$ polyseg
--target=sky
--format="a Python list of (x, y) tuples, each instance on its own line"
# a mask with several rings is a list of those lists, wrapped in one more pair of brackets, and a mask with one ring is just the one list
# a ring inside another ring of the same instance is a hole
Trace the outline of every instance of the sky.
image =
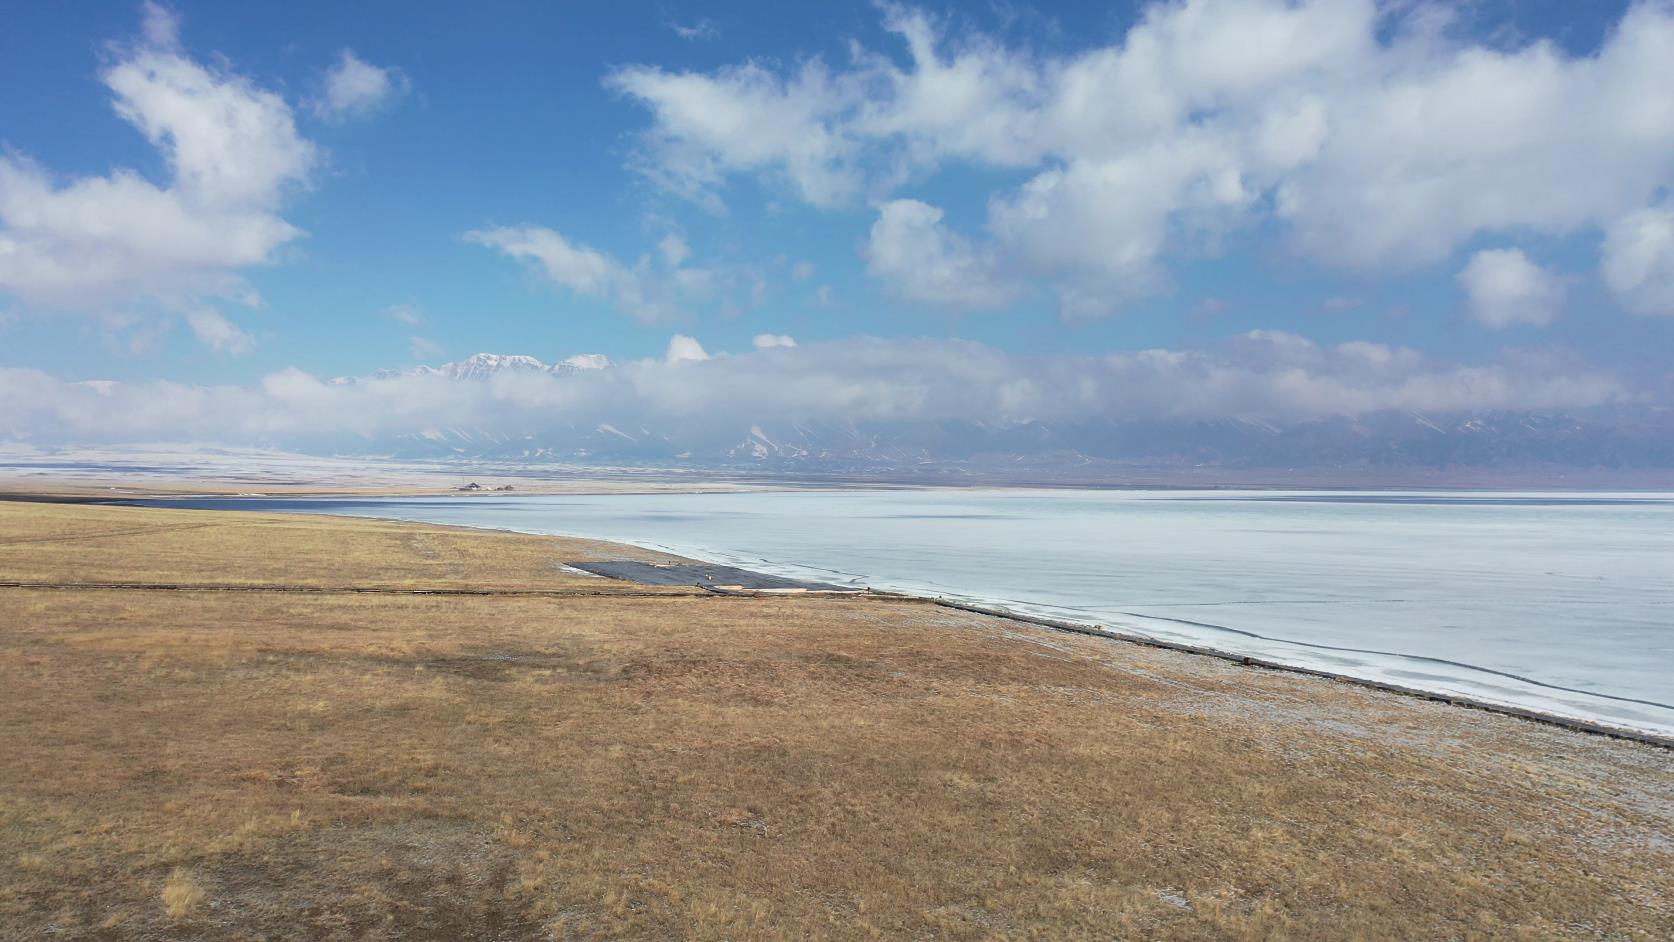
[[(6, 4), (0, 20), (0, 435), (26, 442), (47, 436), (257, 439), (303, 423), (415, 427), (438, 409), (470, 422), (516, 402), (522, 415), (619, 408), (676, 416), (693, 405), (796, 417), (956, 417), (1005, 422), (1114, 415), (1314, 416), (1392, 409), (1580, 408), (1611, 403), (1669, 403), (1674, 304), (1674, 5), (1668, 2), (1265, 0), (1028, 4), (324, 4)], [(431, 379), (371, 374), (461, 359), (483, 351), (557, 360), (603, 353), (617, 368), (464, 390)]]

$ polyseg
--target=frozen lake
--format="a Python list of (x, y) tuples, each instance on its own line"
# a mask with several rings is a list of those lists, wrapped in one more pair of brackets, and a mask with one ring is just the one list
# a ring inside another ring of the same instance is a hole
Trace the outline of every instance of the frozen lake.
[(952, 597), (1415, 687), (1449, 692), (1665, 734), (1674, 727), (1674, 495), (1610, 494), (1203, 492), (985, 489), (885, 490), (840, 489), (762, 493), (305, 500), (189, 501), (181, 505), (340, 513), (616, 540), (784, 575)]

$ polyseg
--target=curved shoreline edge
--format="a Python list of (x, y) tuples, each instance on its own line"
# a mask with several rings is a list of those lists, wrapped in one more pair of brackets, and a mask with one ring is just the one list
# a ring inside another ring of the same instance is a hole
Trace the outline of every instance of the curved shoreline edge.
[[(852, 596), (926, 604), (1071, 633), (1217, 659), (1231, 663), (1323, 679), (1399, 695), (1494, 713), (1616, 740), (1635, 742), (1674, 751), (1674, 736), (1469, 696), (1332, 671), (1208, 646), (1167, 640), (1098, 623), (1078, 623), (933, 594), (862, 586), (863, 591)], [(396, 515), (372, 518), (428, 526), (440, 526), (487, 532), (505, 532), (584, 540), (663, 553), (700, 562), (748, 568), (752, 565), (783, 565), (764, 560), (705, 558), (701, 550), (669, 546), (646, 540), (610, 539), (579, 533), (562, 533), (549, 530), (445, 523)], [(182, 509), (237, 509), (242, 500), (236, 496), (185, 496), (100, 499), (82, 502), (137, 506), (170, 506)], [(331, 513), (314, 508), (280, 512), (339, 518), (346, 517), (370, 518), (363, 515)], [(755, 591), (720, 591), (705, 587), (704, 592), (720, 595), (756, 595)], [(266, 497), (263, 501), (286, 503), (286, 498)]]
[[(1674, 736), (1573, 717), (1451, 692), (1433, 690), (1307, 666), (1207, 646), (1167, 640), (1098, 623), (1078, 623), (938, 595), (864, 586), (850, 597), (910, 602), (978, 614), (1065, 632), (1211, 658), (1245, 666), (1302, 675), (1445, 704), (1499, 714), (1612, 739), (1636, 742), (1674, 751)], [(748, 560), (705, 558), (686, 548), (677, 548), (642, 540), (603, 539), (583, 534), (450, 524), (490, 532), (512, 532), (587, 540), (655, 551), (710, 564), (749, 568)], [(767, 594), (748, 590), (719, 590), (704, 586), (712, 594), (752, 596)], [(403, 522), (433, 525), (428, 521), (399, 517)]]
[(1642, 743), (1674, 751), (1674, 737), (1570, 717), (1462, 695), (1430, 690), (1292, 664), (1252, 655), (1245, 655), (1213, 648), (1159, 639), (1144, 635), (1091, 624), (1079, 624), (939, 597), (874, 591), (878, 597), (926, 603), (946, 608), (1010, 620), (1056, 630), (1223, 660), (1241, 665), (1309, 676), (1391, 693), (1500, 714), (1604, 737)]
[[(1488, 712), (1618, 740), (1635, 742), (1674, 751), (1674, 736), (1578, 718), (1459, 694), (1433, 690), (1295, 664), (1206, 646), (1166, 640), (1097, 623), (1078, 623), (935, 595), (863, 586), (853, 597), (927, 604), (1076, 634), (1217, 659), (1245, 666), (1284, 672), (1350, 684), (1358, 687)], [(486, 532), (510, 532), (587, 540), (658, 552), (707, 563), (749, 568), (748, 560), (705, 558), (689, 550), (641, 540), (605, 539), (580, 533), (558, 533), (542, 530), (446, 524)], [(748, 590), (720, 590), (704, 587), (711, 594), (751, 596), (766, 594)], [(437, 526), (433, 522), (404, 517), (392, 517), (403, 522)]]
[[(1172, 641), (1095, 622), (1074, 622), (944, 596), (862, 585), (857, 597), (919, 603), (1013, 621), (1044, 628), (1222, 660), (1236, 664), (1342, 682), (1359, 687), (1508, 716), (1580, 732), (1674, 750), (1674, 736), (1450, 692), (1433, 690), (1318, 668), (1208, 646)], [(589, 540), (655, 551), (696, 561), (748, 569), (752, 562), (739, 558), (708, 558), (690, 549), (640, 540), (606, 539), (584, 534), (450, 524), (492, 532), (513, 532)], [(706, 591), (722, 595), (760, 595), (752, 590), (726, 591), (706, 587)], [(406, 523), (430, 523), (419, 519), (398, 517)], [(753, 564), (783, 565), (762, 559)]]

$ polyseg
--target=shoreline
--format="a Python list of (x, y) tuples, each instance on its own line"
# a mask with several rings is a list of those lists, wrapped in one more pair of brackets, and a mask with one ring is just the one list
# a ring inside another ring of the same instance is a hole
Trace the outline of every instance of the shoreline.
[(1459, 707), (1503, 715), (1605, 737), (1642, 743), (1674, 751), (1674, 738), (1653, 732), (1601, 723), (1487, 700), (1318, 669), (1225, 650), (1170, 641), (1091, 624), (1084, 625), (1002, 609), (968, 604), (944, 598), (901, 595), (906, 599), (925, 602), (952, 609), (1003, 618), (1068, 632), (1228, 661), (1244, 666), (1304, 675)]
[[(1634, 741), (1674, 750), (1674, 735), (1536, 708), (1512, 702), (1502, 702), (1453, 691), (1408, 685), (1210, 645), (1171, 640), (1100, 622), (1079, 622), (1038, 614), (1007, 606), (920, 591), (861, 585), (860, 591), (876, 597), (903, 600), (1010, 620), (1066, 632), (1217, 659), (1245, 666), (1313, 677), (1470, 709), (1475, 709), (1615, 739)], [(541, 530), (491, 527), (466, 527), (473, 530), (593, 540), (678, 556), (700, 562), (745, 568), (756, 566), (777, 567), (777, 574), (806, 579), (817, 578), (817, 570), (765, 560), (752, 560), (719, 551), (702, 551), (645, 540), (607, 540), (579, 533), (556, 533)], [(1487, 669), (1459, 663), (1468, 671), (1494, 673)], [(416, 518), (392, 517), (407, 523), (430, 524)], [(1296, 644), (1283, 639), (1274, 639), (1283, 644)], [(1411, 658), (1407, 655), (1390, 655), (1397, 658)], [(1517, 678), (1537, 686), (1541, 683)]]
[[(1081, 622), (1019, 609), (978, 598), (951, 597), (922, 590), (860, 585), (862, 592), (877, 597), (900, 599), (1016, 621), (1046, 628), (1221, 660), (1245, 666), (1318, 678), (1469, 709), (1479, 710), (1600, 736), (1643, 743), (1674, 751), (1674, 734), (1614, 723), (1593, 717), (1543, 709), (1514, 701), (1502, 701), (1443, 688), (1431, 688), (1318, 667), (1299, 660), (1288, 660), (1218, 646), (1162, 638), (1129, 628), (1095, 621)], [(650, 551), (703, 563), (740, 567), (800, 579), (819, 579), (821, 570), (741, 556), (723, 550), (674, 546), (646, 539), (607, 538), (581, 533), (525, 528), (445, 524), (484, 533), (507, 533), (586, 540)], [(439, 525), (432, 521), (404, 516), (377, 517), (304, 510), (279, 512), (342, 518), (396, 520), (415, 525)], [(1465, 670), (1493, 674), (1491, 670), (1467, 664), (1455, 664)], [(167, 498), (152, 498), (129, 502), (138, 505), (159, 503)], [(204, 497), (234, 504), (239, 497)], [(1533, 686), (1548, 686), (1525, 678), (1513, 678)], [(454, 495), (411, 495), (446, 499)], [(1298, 644), (1284, 639), (1269, 639), (1281, 644)], [(1396, 659), (1411, 659), (1411, 655), (1390, 654)], [(1570, 693), (1591, 694), (1560, 687)]]
[(635, 490), (735, 490), (985, 488), (1061, 490), (1448, 491), (1616, 492), (1639, 493), (1674, 490), (1674, 469), (1627, 472), (1538, 466), (1492, 472), (1467, 468), (1313, 469), (1247, 469), (1117, 463), (1094, 474), (1068, 469), (966, 466), (956, 462), (931, 468), (809, 468), (773, 463), (706, 467), (590, 464), (509, 459), (436, 457), (400, 459), (389, 456), (321, 456), (254, 448), (225, 448), (166, 443), (65, 448), (22, 444), (0, 445), (0, 491), (64, 488), (107, 490), (113, 487), (228, 494), (253, 491), (321, 495), (446, 493), (471, 480), (513, 485), (523, 493)]

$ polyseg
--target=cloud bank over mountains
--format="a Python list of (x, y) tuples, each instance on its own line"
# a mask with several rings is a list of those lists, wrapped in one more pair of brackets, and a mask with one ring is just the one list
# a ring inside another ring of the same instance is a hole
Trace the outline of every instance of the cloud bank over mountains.
[(718, 435), (760, 422), (847, 423), (950, 420), (1010, 427), (1024, 423), (1231, 418), (1260, 421), (1292, 421), (1394, 410), (1426, 412), (1576, 409), (1639, 399), (1611, 373), (1532, 354), (1472, 366), (1435, 362), (1414, 351), (1361, 341), (1325, 347), (1291, 334), (1258, 330), (1214, 352), (1153, 350), (1085, 357), (1023, 357), (966, 341), (860, 339), (799, 345), (787, 337), (772, 337), (750, 352), (709, 354), (694, 338), (676, 335), (665, 358), (615, 363), (581, 355), (552, 368), (530, 357), (476, 357), (449, 370), (380, 371), (376, 376), (331, 380), (288, 368), (249, 386), (196, 386), (173, 383), (66, 382), (29, 369), (0, 369), (0, 434), (44, 444), (177, 440), (276, 445), (359, 436), (370, 439), (465, 427), (508, 437), (595, 423), (714, 429)]

